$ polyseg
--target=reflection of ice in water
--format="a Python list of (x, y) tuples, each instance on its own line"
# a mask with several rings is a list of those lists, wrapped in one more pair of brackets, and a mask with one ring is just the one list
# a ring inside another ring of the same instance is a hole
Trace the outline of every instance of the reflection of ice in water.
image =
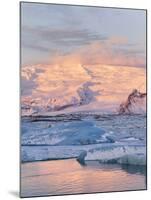
[(83, 167), (77, 162), (73, 159), (68, 160), (60, 160), (54, 161), (38, 162), (22, 164), (22, 171), (21, 186), (22, 184), (21, 193), (22, 197), (33, 196), (69, 194), (83, 193), (87, 193), (113, 191), (133, 190), (144, 189), (146, 188), (146, 178), (145, 180), (146, 172), (146, 168), (142, 166), (117, 165), (113, 164), (109, 165), (100, 164), (95, 161), (87, 163), (87, 165)]

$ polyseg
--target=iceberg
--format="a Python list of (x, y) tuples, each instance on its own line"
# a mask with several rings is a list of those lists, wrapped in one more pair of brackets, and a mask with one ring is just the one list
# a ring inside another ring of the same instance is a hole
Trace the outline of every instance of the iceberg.
[[(78, 122), (73, 122), (63, 123), (57, 124), (52, 127), (40, 128), (39, 129), (35, 126), (37, 125), (26, 128), (25, 126), (22, 126), (22, 133), (23, 131), (22, 140), (22, 145), (86, 145), (90, 144), (107, 143), (112, 143), (115, 141), (109, 137), (105, 132), (104, 130), (99, 127), (95, 126), (94, 122), (88, 121), (76, 121)], [(24, 134), (27, 130), (29, 131), (27, 132), (29, 133)]]
[(122, 146), (116, 146), (108, 147), (110, 146), (104, 147), (95, 148), (84, 152), (81, 152), (77, 159), (78, 163), (79, 161), (82, 165), (86, 163), (86, 161), (99, 161), (100, 163), (111, 164), (117, 164), (136, 165), (146, 165), (146, 147), (143, 145), (124, 146), (120, 145)]

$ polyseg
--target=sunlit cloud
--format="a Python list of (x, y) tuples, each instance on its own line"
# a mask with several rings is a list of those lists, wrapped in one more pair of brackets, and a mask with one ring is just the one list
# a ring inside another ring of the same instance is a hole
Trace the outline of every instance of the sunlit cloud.
[[(32, 64), (45, 63), (49, 64), (50, 61), (56, 54), (60, 56), (73, 54), (77, 51), (86, 51), (97, 43), (101, 43), (102, 49), (98, 49), (98, 53), (104, 54), (109, 54), (109, 58), (116, 56), (121, 55), (121, 59), (126, 59), (133, 56), (133, 60), (145, 58), (145, 44), (146, 40), (145, 35), (146, 28), (145, 19), (145, 11), (130, 10), (126, 9), (122, 11), (119, 9), (97, 8), (66, 6), (48, 5), (22, 3), (21, 28), (22, 64)], [(131, 65), (135, 64), (131, 57)], [(144, 62), (142, 66), (145, 66)]]
[(86, 45), (78, 49), (73, 52), (69, 53), (66, 55), (57, 55), (50, 61), (54, 63), (60, 63), (58, 64), (65, 65), (70, 63), (73, 64), (71, 65), (80, 63), (85, 65), (92, 64), (96, 64), (115, 65), (126, 66), (145, 67), (146, 65), (146, 59), (144, 55), (142, 55), (138, 54), (138, 52), (134, 50), (133, 53), (128, 53), (128, 49), (127, 51), (125, 50), (124, 52), (117, 49), (113, 46), (112, 45), (113, 42), (119, 45), (122, 41), (120, 38), (118, 42), (118, 39), (114, 40), (111, 38), (112, 39), (106, 42), (94, 42), (88, 45)]

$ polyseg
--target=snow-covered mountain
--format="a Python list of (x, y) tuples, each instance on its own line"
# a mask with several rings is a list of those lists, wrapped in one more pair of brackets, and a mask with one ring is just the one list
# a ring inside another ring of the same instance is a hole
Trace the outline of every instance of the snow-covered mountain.
[[(42, 65), (38, 65), (26, 66), (22, 67), (21, 88), (22, 89), (21, 100), (22, 115), (26, 115), (43, 113), (48, 112), (58, 112), (60, 111), (65, 112), (72, 111), (102, 111), (106, 112), (117, 111), (121, 102), (125, 101), (134, 88), (136, 88), (142, 92), (145, 93), (146, 88), (145, 69), (141, 68), (122, 66), (99, 65), (85, 66), (80, 64), (72, 65)], [(146, 105), (140, 100), (139, 107)], [(132, 103), (135, 104), (135, 101)]]

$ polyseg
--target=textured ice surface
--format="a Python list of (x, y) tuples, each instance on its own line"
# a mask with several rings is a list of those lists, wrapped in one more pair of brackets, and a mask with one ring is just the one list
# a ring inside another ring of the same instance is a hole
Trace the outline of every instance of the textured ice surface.
[[(35, 123), (31, 127), (31, 123), (27, 122), (30, 124), (27, 131), (27, 127), (23, 126), (22, 129), (23, 134), (22, 137), (22, 145), (82, 145), (109, 142), (113, 142), (105, 136), (105, 132), (103, 129), (96, 127), (94, 123), (89, 121), (79, 121), (73, 122), (75, 121), (71, 122), (63, 123), (53, 125), (53, 127), (48, 127), (42, 128)], [(26, 134), (23, 133), (27, 132), (26, 133)]]
[(116, 146), (101, 148), (97, 148), (87, 151), (87, 154), (84, 160), (98, 160), (102, 163), (115, 163), (126, 164), (141, 165), (145, 165), (146, 163), (146, 149), (145, 145), (131, 145), (133, 146), (127, 145), (123, 145), (121, 146)]
[(21, 157), (23, 162), (32, 161), (52, 159), (59, 159), (77, 157), (79, 156), (81, 152), (86, 151), (87, 155), (86, 160), (100, 160), (100, 162), (111, 162), (115, 161), (119, 163), (126, 163), (127, 162), (132, 164), (132, 160), (135, 160), (135, 164), (136, 163), (140, 162), (145, 163), (146, 153), (146, 115), (103, 115), (89, 113), (85, 114), (80, 113), (78, 114), (74, 114), (48, 117), (40, 116), (37, 118), (22, 118), (22, 122), (21, 126), (22, 130), (21, 134), (22, 152)]

